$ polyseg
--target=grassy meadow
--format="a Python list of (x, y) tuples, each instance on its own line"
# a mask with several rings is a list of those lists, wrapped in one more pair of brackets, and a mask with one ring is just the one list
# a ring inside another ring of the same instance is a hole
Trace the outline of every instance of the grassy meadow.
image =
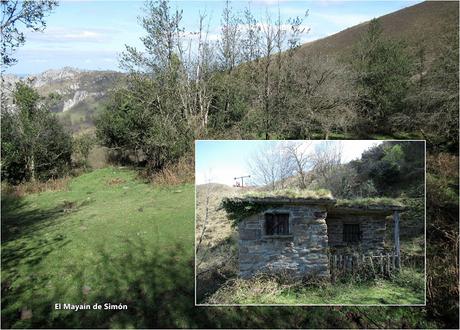
[[(181, 308), (168, 304), (167, 297), (173, 295), (177, 298), (193, 293), (192, 258), (194, 212), (193, 207), (193, 185), (184, 185), (165, 188), (153, 187), (136, 179), (136, 172), (112, 167), (91, 172), (70, 180), (66, 188), (61, 191), (50, 191), (19, 197), (3, 194), (2, 201), (2, 328), (19, 327), (146, 327), (157, 324), (160, 317), (165, 325), (173, 319), (177, 327), (182, 321), (173, 314)], [(127, 311), (84, 311), (54, 310), (54, 303), (89, 304), (106, 303), (129, 305)]]

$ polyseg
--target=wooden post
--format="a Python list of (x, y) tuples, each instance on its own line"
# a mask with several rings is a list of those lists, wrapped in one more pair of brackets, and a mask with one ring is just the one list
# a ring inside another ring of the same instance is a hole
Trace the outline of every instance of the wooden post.
[(395, 244), (396, 262), (396, 266), (399, 271), (401, 264), (400, 245), (399, 222), (400, 220), (398, 211), (395, 210), (393, 214), (394, 226), (394, 240)]
[(371, 268), (373, 273), (374, 279), (376, 275), (376, 274), (374, 266), (372, 254), (370, 257), (369, 255), (369, 259), (371, 266)]
[(381, 275), (384, 275), (384, 256), (381, 252), (380, 257), (380, 269)]
[(391, 274), (391, 269), (390, 265), (391, 267), (390, 260), (390, 254), (387, 253), (386, 260), (387, 265), (386, 263), (387, 275), (390, 276)]

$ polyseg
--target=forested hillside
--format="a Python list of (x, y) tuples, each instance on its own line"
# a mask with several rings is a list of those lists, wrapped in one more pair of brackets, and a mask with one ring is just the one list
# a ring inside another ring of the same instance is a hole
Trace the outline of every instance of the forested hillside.
[[(420, 4), (357, 27), (356, 37), (351, 38), (349, 30), (302, 47), (299, 42), (305, 18), (291, 19), (287, 30), (281, 21), (268, 18), (264, 21), (257, 20), (249, 8), (243, 13), (233, 11), (229, 2), (223, 13), (220, 39), (216, 42), (208, 40), (203, 29), (197, 32), (198, 43), (185, 49), (181, 38), (176, 38), (181, 28), (181, 13), (172, 11), (166, 1), (147, 5), (142, 24), (147, 36), (142, 39), (145, 50), (127, 46), (120, 64), (129, 72), (127, 85), (116, 90), (97, 124), (98, 135), (104, 145), (144, 155), (150, 169), (161, 168), (164, 164), (191, 152), (193, 139), (202, 138), (287, 139), (338, 138), (419, 138), (428, 140), (428, 149), (447, 150), (457, 153), (458, 101), (458, 35), (455, 20), (447, 21), (442, 13), (455, 5), (440, 3), (440, 10), (432, 10), (433, 4)], [(439, 30), (436, 36), (413, 42), (414, 29), (403, 25), (398, 38), (385, 27), (404, 19), (412, 19), (420, 29), (416, 35), (423, 36), (436, 13), (448, 28)], [(339, 48), (341, 39), (349, 39), (346, 49), (331, 56), (311, 48), (317, 45), (333, 44), (329, 40), (338, 40), (333, 47)]]

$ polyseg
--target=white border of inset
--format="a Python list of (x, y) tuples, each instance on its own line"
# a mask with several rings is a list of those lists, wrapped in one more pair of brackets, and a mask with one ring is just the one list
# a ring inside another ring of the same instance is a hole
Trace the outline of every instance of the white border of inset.
[(400, 139), (376, 140), (294, 140), (218, 140), (213, 140), (205, 139), (201, 140), (195, 140), (194, 146), (195, 150), (195, 181), (196, 179), (196, 144), (200, 141), (217, 141), (215, 142), (224, 141), (228, 142), (231, 141), (311, 141), (316, 142), (329, 141), (363, 141), (386, 142), (424, 142), (424, 261), (424, 271), (425, 275), (424, 288), (424, 304), (198, 304), (196, 291), (197, 285), (196, 247), (196, 204), (197, 200), (196, 185), (196, 181), (194, 186), (195, 194), (195, 200), (194, 243), (194, 281), (195, 285), (194, 292), (194, 306), (199, 307), (242, 307), (246, 306), (269, 307), (303, 307), (314, 306), (318, 307), (345, 306), (343, 307), (352, 306), (375, 307), (422, 307), (426, 306), (427, 300), (427, 260), (426, 256), (427, 246), (427, 237), (426, 233), (427, 223), (427, 208), (426, 197), (427, 193), (426, 182), (426, 172), (427, 168), (426, 159), (427, 155), (426, 144), (426, 140), (420, 140), (410, 139), (406, 140)]

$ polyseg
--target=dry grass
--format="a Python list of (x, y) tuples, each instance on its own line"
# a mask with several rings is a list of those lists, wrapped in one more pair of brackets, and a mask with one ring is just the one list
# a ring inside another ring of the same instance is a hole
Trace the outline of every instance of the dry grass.
[(150, 180), (153, 184), (158, 185), (176, 185), (188, 183), (194, 183), (194, 161), (192, 156), (185, 156), (178, 161), (174, 163), (167, 164), (163, 169), (155, 173)]
[(196, 251), (197, 296), (199, 303), (203, 301), (203, 297), (207, 296), (219, 288), (222, 283), (226, 281), (229, 277), (236, 275), (237, 269), (237, 244), (236, 246), (237, 234), (235, 229), (231, 227), (231, 221), (228, 219), (225, 211), (219, 208), (222, 198), (240, 195), (242, 190), (235, 188), (219, 184), (207, 184), (196, 186), (196, 227), (195, 231)]
[(113, 186), (122, 184), (126, 182), (127, 181), (121, 178), (112, 178), (114, 179), (107, 180), (106, 184), (109, 186)]
[(207, 299), (205, 303), (212, 304), (227, 304), (238, 303), (249, 295), (255, 297), (263, 297), (268, 300), (275, 300), (284, 290), (290, 287), (287, 285), (280, 285), (275, 278), (265, 277), (256, 277), (246, 280), (239, 278), (227, 281), (218, 291)]
[(459, 157), (455, 155), (444, 153), (437, 154), (427, 154), (427, 166), (430, 172), (431, 173), (445, 177), (448, 177), (452, 179), (458, 178), (459, 172), (458, 173), (459, 163)]
[[(216, 184), (196, 186), (196, 230), (195, 234), (197, 245), (202, 236), (202, 242), (199, 250), (203, 251), (203, 257), (206, 252), (206, 250), (215, 249), (221, 244), (231, 238), (235, 233), (235, 230), (231, 227), (231, 223), (227, 217), (226, 212), (219, 207), (222, 198), (239, 194), (237, 188)], [(213, 261), (217, 261), (212, 257), (208, 262)], [(202, 260), (197, 260), (202, 262), (201, 265), (204, 265)], [(201, 257), (201, 254), (196, 257)]]
[(45, 181), (26, 182), (18, 185), (12, 185), (2, 182), (1, 188), (2, 194), (11, 195), (17, 197), (22, 197), (31, 194), (43, 192), (48, 191), (67, 191), (69, 182), (71, 178), (68, 176), (62, 178), (56, 179), (52, 179)]

